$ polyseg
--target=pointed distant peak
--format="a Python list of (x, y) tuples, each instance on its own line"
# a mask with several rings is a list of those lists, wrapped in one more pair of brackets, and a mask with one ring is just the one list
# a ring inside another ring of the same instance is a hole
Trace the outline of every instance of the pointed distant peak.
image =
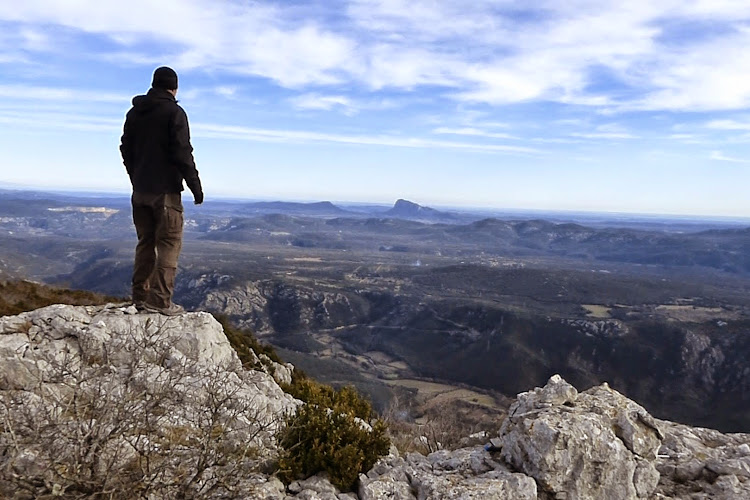
[(422, 207), (418, 204), (404, 199), (398, 199), (395, 203), (393, 208), (395, 209), (404, 208), (420, 208)]
[(433, 217), (438, 216), (442, 213), (432, 208), (422, 206), (416, 203), (403, 199), (398, 199), (392, 208), (385, 213), (388, 215), (398, 217)]

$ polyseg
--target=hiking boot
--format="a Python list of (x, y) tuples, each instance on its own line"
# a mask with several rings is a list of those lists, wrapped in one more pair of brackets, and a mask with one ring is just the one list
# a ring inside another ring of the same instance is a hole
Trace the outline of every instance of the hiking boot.
[(161, 314), (169, 316), (176, 316), (182, 314), (186, 312), (182, 306), (172, 303), (169, 307), (163, 308), (157, 307), (150, 304), (144, 304), (144, 310), (148, 312)]
[(133, 304), (135, 308), (139, 311), (142, 311), (146, 310), (146, 303), (143, 301), (133, 301)]

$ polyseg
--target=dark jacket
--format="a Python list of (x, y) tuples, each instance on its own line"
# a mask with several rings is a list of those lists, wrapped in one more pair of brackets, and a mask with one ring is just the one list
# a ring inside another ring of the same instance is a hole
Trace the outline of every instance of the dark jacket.
[(193, 194), (197, 204), (203, 201), (202, 187), (192, 154), (187, 116), (172, 94), (163, 89), (151, 88), (147, 94), (134, 97), (132, 102), (133, 106), (127, 114), (120, 148), (124, 164), (129, 175), (134, 192), (158, 194), (165, 193), (178, 193), (183, 191), (183, 179)]

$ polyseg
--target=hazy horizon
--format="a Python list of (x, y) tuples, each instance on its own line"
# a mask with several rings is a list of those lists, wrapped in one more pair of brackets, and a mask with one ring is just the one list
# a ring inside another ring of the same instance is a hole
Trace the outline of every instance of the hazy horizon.
[[(652, 220), (657, 221), (661, 220), (707, 222), (733, 222), (750, 225), (750, 217), (719, 215), (655, 213), (641, 212), (614, 212), (600, 211), (543, 209), (462, 205), (433, 205), (410, 199), (398, 198), (391, 201), (355, 201), (343, 199), (297, 199), (219, 196), (205, 201), (210, 202), (244, 203), (253, 202), (266, 203), (273, 202), (309, 204), (314, 203), (329, 202), (338, 207), (363, 207), (368, 206), (386, 209), (393, 207), (398, 200), (404, 200), (441, 211), (452, 211), (470, 214), (485, 214), (489, 216), (516, 215), (529, 215), (533, 214), (563, 218), (570, 217), (617, 219), (629, 219), (645, 221)], [(58, 189), (0, 183), (0, 191), (57, 195), (85, 199), (91, 197), (97, 197), (128, 200), (131, 194), (129, 190), (116, 191), (108, 191), (77, 189)], [(188, 200), (191, 194), (187, 190), (183, 194)]]

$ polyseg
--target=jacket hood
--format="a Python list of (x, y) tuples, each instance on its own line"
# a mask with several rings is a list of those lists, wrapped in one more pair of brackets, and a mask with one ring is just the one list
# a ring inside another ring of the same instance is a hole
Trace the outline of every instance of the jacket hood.
[(147, 94), (135, 96), (132, 100), (132, 104), (135, 111), (139, 113), (148, 113), (165, 102), (177, 102), (174, 96), (166, 90), (157, 88), (151, 88)]

